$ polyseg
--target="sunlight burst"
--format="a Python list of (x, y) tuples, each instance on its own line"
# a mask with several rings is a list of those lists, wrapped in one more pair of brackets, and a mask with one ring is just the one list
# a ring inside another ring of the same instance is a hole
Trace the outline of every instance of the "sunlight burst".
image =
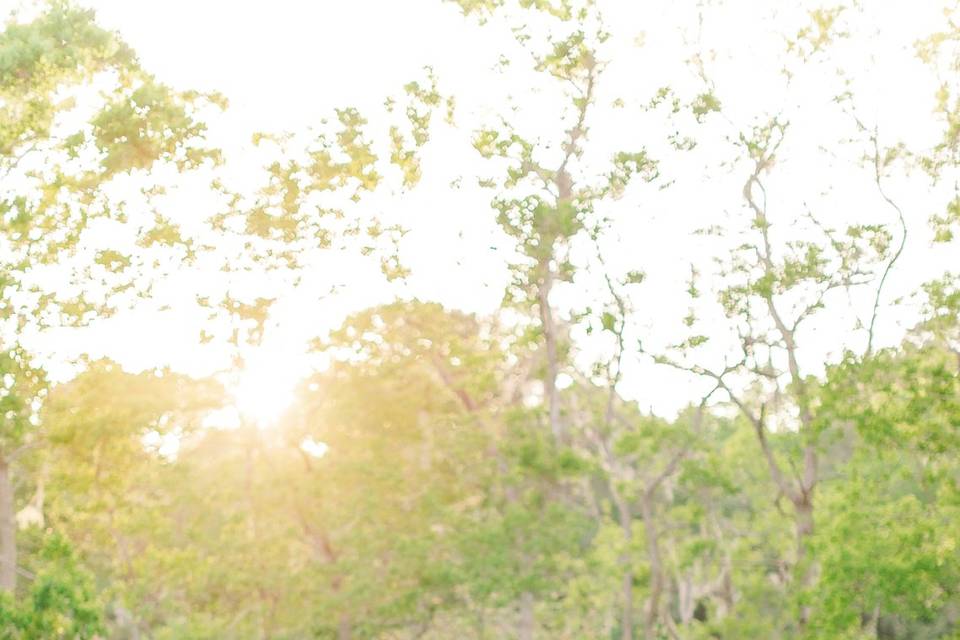
[(272, 426), (290, 406), (293, 400), (297, 378), (295, 370), (285, 358), (270, 354), (249, 359), (244, 370), (240, 372), (238, 381), (233, 391), (233, 401), (242, 419), (253, 423), (260, 427)]

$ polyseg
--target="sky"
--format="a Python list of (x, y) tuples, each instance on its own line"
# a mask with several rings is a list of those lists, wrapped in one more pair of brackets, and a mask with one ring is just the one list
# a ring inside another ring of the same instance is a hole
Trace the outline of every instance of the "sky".
[[(252, 131), (303, 130), (345, 104), (374, 115), (385, 99), (432, 65), (442, 91), (457, 96), (457, 127), (439, 126), (424, 154), (423, 182), (407, 195), (379, 194), (361, 206), (409, 226), (401, 254), (412, 275), (398, 292), (483, 314), (496, 310), (502, 296), (510, 250), (488, 205), (492, 194), (473, 184), (473, 177), (493, 171), (470, 148), (471, 131), (506, 114), (530, 137), (556, 140), (561, 131), (557, 92), (520, 63), (495, 71), (501, 53), (520, 56), (506, 26), (497, 22), (481, 27), (441, 0), (275, 0), (271, 2), (212, 0), (81, 0), (97, 12), (100, 23), (121, 33), (156, 77), (176, 87), (220, 91), (230, 100), (230, 109), (212, 122), (212, 138), (234, 158), (238, 181), (258, 158), (249, 144)], [(668, 156), (661, 129), (673, 123), (638, 111), (657, 87), (669, 84), (692, 87), (699, 81), (686, 63), (695, 39), (718, 54), (707, 63), (734, 124), (743, 127), (759, 114), (780, 109), (793, 114), (789, 165), (771, 180), (772, 202), (786, 221), (799, 217), (802, 206), (818, 208), (833, 222), (890, 217), (852, 147), (834, 146), (847, 127), (826, 98), (839, 78), (807, 74), (782, 91), (781, 59), (762, 54), (782, 47), (783, 36), (769, 27), (803, 17), (803, 2), (787, 10), (761, 10), (746, 0), (715, 3), (605, 1), (611, 63), (602, 82), (583, 172), (598, 171), (613, 151), (645, 145)], [(728, 224), (737, 214), (742, 175), (723, 165), (732, 148), (718, 141), (662, 166), (672, 186), (638, 188), (608, 207), (619, 237), (609, 245), (609, 263), (616, 269), (642, 268), (649, 280), (637, 297), (637, 334), (653, 345), (669, 343), (688, 304), (683, 295), (691, 260), (705, 259), (712, 246), (689, 232), (706, 224)], [(303, 345), (318, 333), (337, 325), (347, 312), (390, 299), (399, 290), (386, 286), (367, 262), (333, 254), (318, 262), (305, 284), (282, 294), (261, 349), (248, 355), (250, 374), (239, 382), (239, 398), (264, 387), (276, 406), (249, 410), (268, 414), (288, 401), (293, 384), (312, 366)], [(908, 47), (940, 19), (936, 2), (883, 4), (875, 8), (873, 32), (855, 40), (838, 55), (860, 98), (866, 120), (877, 124), (885, 140), (929, 144), (939, 125), (928, 116), (933, 80), (912, 55)], [(44, 337), (48, 349), (66, 360), (71, 349), (106, 354), (135, 369), (166, 364), (201, 375), (223, 366), (226, 352), (199, 348), (196, 339), (204, 319), (188, 298), (198, 274), (183, 272), (160, 286), (154, 302), (81, 332)], [(946, 250), (931, 250), (923, 225), (941, 197), (917, 176), (888, 185), (893, 194), (924, 210), (909, 211), (912, 241), (889, 286), (891, 300), (956, 261)], [(692, 397), (699, 384), (683, 375), (661, 371), (639, 356), (628, 363), (623, 393), (662, 414), (673, 414)], [(816, 371), (854, 339), (845, 326), (831, 320), (806, 335), (809, 370)], [(211, 198), (201, 183), (186, 183), (171, 194), (168, 205), (184, 216), (208, 207)], [(906, 308), (881, 319), (881, 342), (894, 343), (916, 315)], [(585, 283), (559, 289), (557, 304), (572, 307), (590, 302)], [(721, 142), (729, 122), (697, 130)], [(584, 361), (605, 347), (584, 343)], [(696, 6), (706, 6), (704, 27), (697, 29)], [(337, 282), (345, 285), (336, 296), (319, 295)], [(276, 283), (251, 281), (243, 285), (268, 290)], [(614, 98), (625, 98), (626, 108), (613, 108)], [(788, 221), (777, 232), (795, 233)]]
[[(423, 67), (429, 63), (439, 70), (447, 61), (449, 79), (463, 73), (462, 85), (471, 88), (467, 78), (487, 73), (496, 59), (492, 49), (478, 56), (484, 35), (465, 21), (454, 7), (434, 2), (302, 2), (287, 0), (268, 3), (218, 1), (153, 3), (116, 0), (87, 0), (103, 26), (116, 30), (135, 48), (143, 65), (161, 80), (178, 88), (220, 92), (229, 98), (230, 108), (211, 123), (211, 137), (243, 171), (243, 156), (260, 161), (249, 140), (254, 131), (295, 131), (318, 124), (338, 107), (353, 106), (365, 113), (379, 111), (386, 96), (398, 94), (406, 82), (423, 77)], [(441, 145), (434, 145), (424, 167), (432, 186), (407, 195), (400, 205), (388, 196), (364, 204), (370, 208), (390, 208), (390, 215), (414, 221), (415, 231), (405, 239), (405, 262), (416, 274), (406, 294), (433, 299), (473, 311), (491, 311), (500, 301), (505, 268), (493, 251), (472, 252), (472, 246), (493, 247), (495, 227), (487, 211), (488, 194), (478, 198), (452, 193), (447, 185), (458, 176), (446, 170)], [(371, 263), (341, 254), (323, 259), (302, 288), (279, 299), (261, 349), (246, 355), (252, 375), (239, 383), (238, 397), (251, 397), (250, 389), (263, 388), (282, 405), (294, 383), (309, 370), (304, 342), (337, 324), (350, 311), (388, 300), (392, 295)], [(156, 290), (156, 304), (141, 306), (79, 333), (72, 330), (42, 340), (64, 359), (85, 351), (107, 355), (136, 370), (166, 363), (201, 376), (226, 365), (226, 350), (198, 349), (197, 337), (205, 316), (192, 304), (190, 280), (197, 274), (185, 272), (170, 278)], [(214, 206), (200, 181), (175, 191), (166, 206), (185, 212)], [(349, 274), (346, 287), (336, 296), (317, 295), (339, 281), (329, 274)], [(460, 156), (469, 146), (468, 131), (458, 141)], [(435, 52), (457, 49), (455, 62)], [(476, 161), (472, 153), (460, 167)], [(271, 287), (267, 281), (246, 285)]]

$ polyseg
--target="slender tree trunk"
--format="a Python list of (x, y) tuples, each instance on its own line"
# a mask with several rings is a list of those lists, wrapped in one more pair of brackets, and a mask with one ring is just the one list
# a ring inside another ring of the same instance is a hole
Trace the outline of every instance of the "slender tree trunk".
[[(817, 577), (816, 562), (808, 557), (807, 539), (814, 533), (814, 500), (815, 490), (819, 480), (818, 457), (815, 444), (807, 444), (804, 453), (804, 466), (802, 478), (795, 482), (788, 480), (783, 473), (767, 440), (762, 414), (758, 417), (745, 410), (740, 402), (741, 409), (753, 423), (763, 453), (767, 461), (770, 475), (782, 495), (788, 498), (794, 509), (794, 521), (796, 544), (796, 558), (786, 578), (792, 583), (792, 590), (811, 588)], [(809, 405), (804, 396), (799, 399), (802, 426), (801, 433), (809, 433), (812, 429), (812, 415), (805, 407)], [(798, 621), (800, 628), (804, 628), (811, 614), (809, 606), (805, 606), (801, 609)], [(802, 384), (799, 374), (795, 373), (796, 365), (791, 363), (795, 383), (799, 388)], [(788, 345), (793, 343), (785, 339)]]
[(645, 492), (641, 499), (641, 513), (644, 523), (648, 559), (650, 570), (650, 594), (644, 624), (644, 640), (653, 640), (655, 625), (658, 617), (663, 586), (663, 569), (655, 520), (652, 496)]
[(814, 528), (814, 517), (812, 500), (804, 499), (794, 503), (795, 519), (796, 553), (798, 563), (804, 560), (807, 554), (807, 538), (813, 534)]
[(632, 516), (628, 504), (624, 501), (619, 501), (618, 508), (620, 515), (620, 522), (624, 537), (625, 548), (620, 559), (622, 575), (622, 597), (621, 640), (633, 640), (633, 572), (631, 552), (632, 534)]
[[(539, 284), (537, 293), (540, 319), (545, 338), (547, 361), (547, 371), (544, 383), (548, 405), (550, 429), (555, 442), (562, 442), (564, 435), (560, 417), (559, 400), (556, 382), (559, 368), (556, 329), (549, 297), (553, 284), (553, 275), (550, 264), (551, 249), (547, 257), (540, 261), (542, 280)], [(533, 640), (536, 626), (534, 609), (535, 601), (532, 592), (526, 591), (521, 594), (520, 605), (520, 616), (518, 634), (519, 640)]]
[[(814, 496), (818, 478), (818, 457), (815, 447), (808, 444), (804, 453), (804, 472), (799, 494), (794, 502), (797, 555), (798, 587), (802, 590), (811, 588), (815, 582), (817, 573), (815, 559), (808, 557), (808, 540), (813, 534), (815, 529), (814, 510)], [(805, 627), (811, 617), (811, 610), (809, 606), (803, 606), (800, 611), (799, 623), (801, 628)], [(809, 429), (809, 422), (805, 426)]]
[(17, 551), (16, 546), (16, 524), (15, 520), (13, 486), (11, 475), (10, 466), (7, 460), (0, 456), (0, 592), (14, 593), (16, 585)]
[(876, 638), (880, 638), (880, 607), (878, 603), (874, 608), (865, 626), (870, 637)]
[[(814, 533), (814, 520), (812, 496), (803, 495), (803, 499), (794, 502), (795, 518), (796, 551), (797, 557), (795, 569), (797, 573), (795, 577), (797, 589), (805, 589), (812, 586), (815, 576), (815, 569), (811, 566), (807, 566), (805, 562), (807, 554), (807, 539)], [(801, 628), (805, 627), (811, 615), (810, 606), (803, 606), (800, 611), (799, 623)]]
[(675, 577), (677, 588), (677, 596), (676, 601), (679, 614), (679, 621), (682, 626), (686, 626), (692, 623), (696, 609), (696, 599), (694, 593), (695, 589), (692, 578), (688, 575), (683, 575), (679, 572), (675, 572)]
[(485, 640), (487, 635), (486, 632), (486, 618), (484, 606), (480, 606), (478, 609), (475, 625), (477, 640)]
[(716, 614), (718, 619), (722, 619), (732, 612), (735, 604), (735, 596), (732, 577), (733, 573), (733, 564), (729, 550), (725, 554), (720, 595), (720, 606), (717, 607)]
[(538, 303), (540, 319), (545, 340), (547, 367), (546, 377), (544, 383), (548, 405), (550, 428), (555, 441), (560, 442), (564, 435), (560, 417), (560, 412), (558, 392), (556, 384), (559, 370), (558, 357), (558, 342), (556, 332), (556, 324), (553, 317), (553, 311), (550, 305), (549, 298), (553, 285), (554, 276), (551, 269), (549, 258), (541, 259), (540, 268), (542, 279), (538, 288)]
[(528, 591), (521, 593), (520, 606), (520, 616), (518, 634), (519, 640), (533, 640), (535, 632), (535, 617), (534, 606), (535, 602), (533, 594)]
[(352, 623), (350, 617), (344, 614), (339, 617), (337, 636), (338, 640), (351, 640), (352, 636)]

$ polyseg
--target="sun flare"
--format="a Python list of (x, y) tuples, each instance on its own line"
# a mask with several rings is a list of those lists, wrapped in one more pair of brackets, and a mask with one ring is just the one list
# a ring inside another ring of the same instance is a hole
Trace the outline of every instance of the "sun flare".
[(0, 0), (0, 639), (319, 638), (342, 640), (813, 638), (960, 640), (960, 8), (960, 0), (869, 2), (861, 0), (356, 0), (245, 2), (226, 0)]
[(297, 379), (295, 371), (288, 359), (274, 354), (262, 354), (249, 360), (244, 369), (240, 372), (235, 386), (232, 391), (233, 402), (242, 421), (249, 421), (262, 428), (274, 425), (293, 402)]

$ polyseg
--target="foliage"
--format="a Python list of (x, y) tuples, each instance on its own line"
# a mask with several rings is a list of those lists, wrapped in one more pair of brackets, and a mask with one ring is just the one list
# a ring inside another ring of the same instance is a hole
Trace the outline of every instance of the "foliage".
[[(453, 0), (477, 38), (506, 35), (498, 69), (522, 69), (511, 103), (461, 105), (432, 66), (398, 86), (379, 111), (343, 106), (310, 129), (253, 134), (254, 173), (237, 178), (228, 157), (208, 143), (208, 125), (227, 105), (222, 96), (176, 89), (149, 73), (120, 36), (99, 26), (93, 12), (59, 0), (13, 15), (0, 35), (0, 639), (93, 638), (579, 639), (960, 638), (960, 289), (957, 277), (931, 261), (922, 278), (903, 267), (912, 254), (951, 245), (958, 221), (960, 27), (952, 7), (932, 33), (903, 45), (937, 89), (908, 99), (932, 113), (937, 135), (903, 140), (886, 130), (893, 118), (847, 62), (876, 44), (874, 23), (886, 15), (865, 3), (775, 3), (771, 9), (713, 1), (656, 16), (651, 41), (678, 36), (650, 65), (678, 64), (666, 85), (652, 68), (638, 70), (614, 3), (601, 0)], [(418, 298), (400, 248), (409, 220), (382, 210), (433, 185), (430, 139), (440, 133), (477, 161), (463, 169), (489, 207), (507, 275), (500, 307), (474, 313)], [(303, 294), (324, 259), (351, 254), (381, 269), (386, 299), (311, 337), (310, 362), (289, 406), (267, 426), (235, 411), (233, 379), (277, 327), (276, 307), (292, 289)], [(123, 307), (166, 303), (153, 286), (188, 280), (210, 266), (223, 276), (186, 293), (200, 305), (202, 343), (222, 348), (235, 367), (198, 379), (161, 365), (135, 373), (111, 360), (84, 354), (64, 367), (38, 346), (67, 329), (96, 324)], [(161, 207), (165, 190), (199, 176), (212, 195), (213, 207), (189, 220)], [(698, 213), (684, 211), (698, 165), (715, 188)], [(730, 18), (757, 20), (745, 43), (715, 37)], [(662, 394), (683, 397), (674, 415), (657, 415), (643, 402)], [(674, 232), (698, 243), (676, 256)]]

